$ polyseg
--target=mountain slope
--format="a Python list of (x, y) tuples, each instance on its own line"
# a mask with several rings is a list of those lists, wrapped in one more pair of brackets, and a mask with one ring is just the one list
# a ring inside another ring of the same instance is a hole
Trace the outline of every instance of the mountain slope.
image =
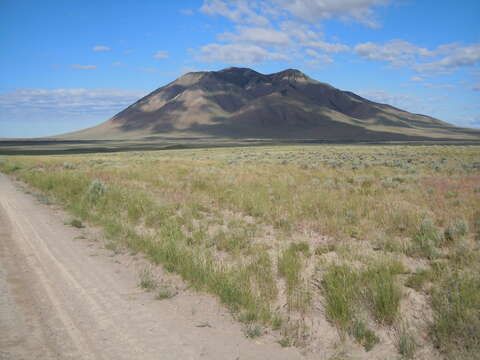
[(433, 138), (479, 139), (480, 131), (455, 127), (432, 117), (410, 113), (385, 104), (375, 103), (350, 92), (340, 90), (310, 78), (298, 70), (291, 69), (266, 76), (248, 68), (228, 68), (217, 72), (195, 72), (186, 74), (175, 81), (154, 91), (100, 125), (58, 137), (64, 139), (129, 139), (155, 136), (168, 137), (197, 137), (303, 139), (354, 141), (367, 140), (397, 140)]

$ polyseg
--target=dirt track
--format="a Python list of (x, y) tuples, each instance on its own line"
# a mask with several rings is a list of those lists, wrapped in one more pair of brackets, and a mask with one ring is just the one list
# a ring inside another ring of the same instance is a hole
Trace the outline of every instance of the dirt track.
[(113, 256), (98, 243), (77, 238), (83, 234), (82, 230), (64, 226), (62, 213), (39, 203), (31, 196), (23, 193), (5, 176), (0, 174), (0, 360), (67, 359), (145, 359), (302, 359), (296, 349), (283, 349), (268, 336), (255, 340), (246, 339), (242, 334), (241, 328), (211, 297), (184, 292), (173, 299), (163, 301), (155, 300), (153, 294), (143, 292), (137, 286), (135, 263), (131, 257), (126, 255)]

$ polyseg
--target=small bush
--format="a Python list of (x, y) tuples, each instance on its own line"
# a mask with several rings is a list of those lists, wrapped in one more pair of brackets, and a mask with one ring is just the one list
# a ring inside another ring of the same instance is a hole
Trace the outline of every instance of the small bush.
[(150, 291), (156, 288), (157, 287), (157, 283), (152, 273), (152, 271), (149, 267), (145, 267), (144, 269), (140, 271), (139, 276), (139, 286), (144, 289), (148, 291)]
[(431, 270), (423, 269), (412, 274), (405, 283), (406, 286), (411, 288), (417, 291), (421, 291), (424, 285), (427, 281), (431, 280), (432, 274)]
[(96, 179), (91, 182), (87, 190), (87, 195), (88, 199), (92, 202), (97, 202), (100, 197), (105, 193), (107, 189), (107, 185), (103, 182), (100, 180)]
[(367, 352), (371, 350), (379, 341), (378, 336), (371, 330), (370, 330), (362, 320), (355, 320), (350, 330), (350, 334), (357, 340), (357, 342), (361, 344)]
[(63, 165), (64, 168), (67, 169), (75, 169), (75, 165), (72, 165), (74, 164), (68, 162), (64, 162)]
[(421, 224), (419, 229), (412, 239), (412, 243), (410, 247), (406, 252), (410, 255), (415, 255), (428, 258), (429, 259), (434, 259), (439, 256), (439, 252), (438, 247), (442, 245), (444, 238), (442, 235), (430, 220), (424, 220)]
[(177, 291), (169, 285), (163, 284), (158, 287), (158, 288), (156, 296), (156, 299), (159, 300), (169, 299), (177, 295)]
[(445, 229), (444, 234), (446, 240), (451, 242), (459, 240), (461, 237), (465, 236), (468, 232), (468, 224), (463, 220), (457, 220), (452, 223)]
[(262, 334), (262, 330), (261, 326), (257, 325), (250, 325), (246, 327), (245, 332), (245, 336), (248, 338), (253, 338), (260, 337)]
[(66, 224), (71, 226), (73, 227), (80, 228), (84, 228), (84, 226), (81, 220), (75, 218), (67, 222)]

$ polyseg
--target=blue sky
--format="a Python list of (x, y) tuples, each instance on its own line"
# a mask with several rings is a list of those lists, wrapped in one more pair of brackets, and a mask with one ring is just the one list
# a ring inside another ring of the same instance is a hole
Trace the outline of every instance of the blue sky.
[(430, 115), (461, 126), (480, 127), (480, 1), (476, 0), (416, 0), (291, 0), (105, 1), (85, 1), (52, 0), (36, 1), (0, 0), (0, 137), (30, 137), (51, 135), (80, 129), (105, 121), (137, 99), (189, 71), (217, 70), (230, 66), (250, 67), (263, 73), (272, 73), (288, 68), (297, 68), (314, 78), (342, 89), (352, 91), (372, 100), (391, 104), (409, 111)]

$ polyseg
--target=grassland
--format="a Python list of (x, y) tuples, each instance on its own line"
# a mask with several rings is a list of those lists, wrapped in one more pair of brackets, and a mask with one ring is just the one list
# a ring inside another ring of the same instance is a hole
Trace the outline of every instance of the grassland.
[[(0, 161), (0, 171), (13, 175), (42, 192), (42, 200), (62, 204), (79, 223), (103, 227), (108, 248), (144, 254), (153, 263), (181, 276), (196, 289), (214, 294), (245, 326), (247, 336), (256, 337), (267, 331), (274, 331), (283, 346), (301, 346), (312, 352), (323, 350), (334, 354), (345, 344), (350, 344), (349, 351), (379, 359), (386, 350), (404, 358), (422, 358), (475, 359), (480, 350), (480, 146), (331, 146), (324, 145), (213, 149), (175, 150), (78, 155), (32, 156), (4, 156)], [(155, 289), (147, 274), (142, 274), (141, 287)]]

